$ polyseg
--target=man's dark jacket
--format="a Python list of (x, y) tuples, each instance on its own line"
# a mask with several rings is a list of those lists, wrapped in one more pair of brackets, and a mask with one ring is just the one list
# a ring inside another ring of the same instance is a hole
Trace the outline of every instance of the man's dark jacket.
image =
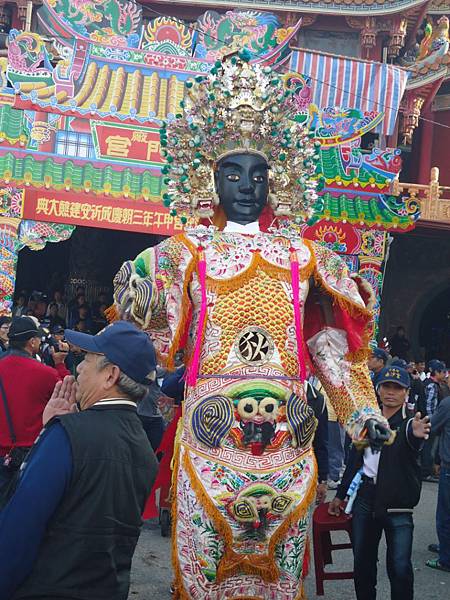
[(411, 386), (409, 394), (410, 402), (412, 401), (414, 404), (414, 410), (420, 412), (423, 418), (426, 414), (426, 403), (425, 398), (424, 387), (423, 383), (420, 379), (416, 379), (410, 376), (410, 380)]
[(127, 600), (129, 588), (131, 561), (140, 532), (142, 512), (157, 470), (157, 463), (134, 406), (95, 405), (86, 411), (58, 417), (70, 440), (73, 463), (72, 479), (61, 502), (50, 521), (31, 574), (15, 592), (13, 599), (80, 600)]
[[(377, 516), (383, 516), (387, 512), (404, 510), (409, 511), (419, 503), (421, 489), (421, 474), (419, 460), (419, 450), (421, 449), (423, 440), (413, 437), (411, 418), (407, 416), (404, 408), (397, 411), (389, 420), (389, 424), (392, 430), (397, 432), (393, 444), (383, 446), (380, 457), (376, 485), (374, 511)], [(352, 445), (349, 455), (349, 460), (340, 485), (337, 490), (336, 496), (341, 499), (345, 499), (350, 483), (357, 472), (363, 465), (363, 451), (359, 451)]]

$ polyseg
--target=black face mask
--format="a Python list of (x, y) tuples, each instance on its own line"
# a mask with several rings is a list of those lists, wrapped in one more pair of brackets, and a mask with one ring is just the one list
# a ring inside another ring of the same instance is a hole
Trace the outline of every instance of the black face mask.
[(218, 164), (218, 168), (215, 179), (216, 186), (220, 201), (228, 220), (244, 225), (257, 221), (266, 204), (269, 190), (267, 162), (261, 157), (256, 155), (243, 153), (229, 156), (222, 159)]

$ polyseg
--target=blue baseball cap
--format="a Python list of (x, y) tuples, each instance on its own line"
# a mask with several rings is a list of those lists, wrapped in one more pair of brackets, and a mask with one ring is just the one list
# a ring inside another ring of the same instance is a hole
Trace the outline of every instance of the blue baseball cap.
[(65, 330), (65, 338), (69, 343), (79, 347), (86, 352), (104, 355), (110, 362), (119, 367), (122, 372), (136, 382), (141, 383), (149, 383), (153, 380), (157, 362), (154, 346), (148, 335), (131, 323), (126, 321), (116, 321), (105, 328), (95, 335), (88, 334), (72, 330)]
[(446, 370), (446, 365), (442, 361), (435, 359), (431, 360), (430, 359), (428, 366), (430, 371), (437, 372), (441, 372)]
[(400, 367), (403, 369), (407, 369), (408, 365), (407, 361), (403, 359), (400, 358), (396, 358), (392, 360), (391, 365), (391, 366), (395, 366)]
[(384, 363), (386, 363), (389, 357), (388, 353), (383, 349), (377, 347), (372, 349), (372, 354), (375, 358), (383, 360)]
[(377, 387), (384, 383), (391, 382), (396, 383), (401, 386), (405, 388), (410, 388), (410, 377), (408, 373), (405, 369), (398, 366), (391, 366), (384, 368), (381, 372), (377, 380)]

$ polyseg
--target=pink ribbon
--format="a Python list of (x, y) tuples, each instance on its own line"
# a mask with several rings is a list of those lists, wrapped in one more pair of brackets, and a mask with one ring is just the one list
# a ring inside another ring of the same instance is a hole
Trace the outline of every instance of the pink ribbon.
[(304, 348), (303, 332), (300, 309), (300, 297), (299, 293), (300, 281), (299, 264), (297, 254), (295, 248), (290, 248), (290, 256), (291, 276), (293, 299), (293, 304), (295, 327), (297, 346), (297, 354), (299, 366), (299, 377), (302, 382), (306, 380), (306, 360)]
[(206, 278), (206, 262), (204, 257), (203, 248), (199, 247), (198, 275), (201, 292), (201, 304), (195, 346), (193, 356), (188, 371), (186, 382), (188, 386), (195, 386), (198, 378), (201, 351), (202, 347), (203, 335), (207, 312)]

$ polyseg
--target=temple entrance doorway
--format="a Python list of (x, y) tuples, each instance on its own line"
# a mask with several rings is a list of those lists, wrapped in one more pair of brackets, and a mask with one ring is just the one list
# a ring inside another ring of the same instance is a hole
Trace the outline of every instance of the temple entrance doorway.
[(380, 325), (380, 339), (385, 336), (390, 339), (398, 326), (403, 326), (411, 345), (410, 359), (425, 358), (438, 358), (450, 362), (449, 316), (450, 310), (450, 231), (423, 227), (419, 225), (414, 231), (403, 234), (394, 235), (390, 248), (383, 289)]
[(436, 295), (429, 303), (422, 315), (419, 328), (419, 344), (426, 349), (426, 360), (437, 358), (444, 361), (446, 365), (450, 365), (450, 284), (448, 287)]
[(44, 249), (35, 251), (25, 248), (19, 252), (16, 277), (15, 298), (23, 292), (28, 300), (31, 296), (44, 297), (46, 301), (50, 302), (56, 289), (60, 290), (68, 301), (75, 297), (77, 286), (84, 286), (87, 303), (95, 303), (100, 293), (105, 293), (110, 303), (112, 299), (112, 282), (115, 274), (125, 260), (132, 259), (144, 249), (157, 244), (164, 238), (157, 235), (84, 227), (77, 227), (69, 239), (58, 243), (47, 243)]

